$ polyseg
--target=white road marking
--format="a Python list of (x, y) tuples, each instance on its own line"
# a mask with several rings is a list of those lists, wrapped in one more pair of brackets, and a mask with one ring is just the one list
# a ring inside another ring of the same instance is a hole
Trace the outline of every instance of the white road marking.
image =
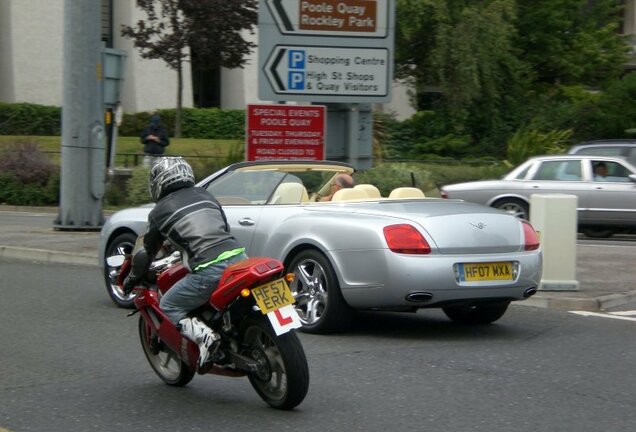
[(626, 311), (608, 312), (613, 315), (624, 316), (636, 316), (636, 310), (632, 310), (630, 311)]
[(636, 318), (634, 318), (626, 316), (621, 316), (613, 314), (597, 313), (593, 312), (581, 311), (570, 311), (570, 313), (571, 313), (584, 316), (590, 316), (607, 318), (623, 320), (636, 322)]

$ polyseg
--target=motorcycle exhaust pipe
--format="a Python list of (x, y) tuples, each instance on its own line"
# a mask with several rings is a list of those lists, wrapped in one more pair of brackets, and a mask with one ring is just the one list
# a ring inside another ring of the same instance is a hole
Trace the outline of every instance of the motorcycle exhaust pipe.
[(425, 302), (429, 301), (433, 298), (433, 294), (428, 292), (411, 292), (405, 296), (406, 301), (417, 302)]

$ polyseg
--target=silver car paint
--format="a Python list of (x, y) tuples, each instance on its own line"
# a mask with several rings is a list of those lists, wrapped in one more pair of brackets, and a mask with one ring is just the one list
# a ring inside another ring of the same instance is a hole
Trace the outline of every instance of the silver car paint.
[[(625, 225), (636, 226), (636, 182), (624, 183), (600, 182), (593, 181), (593, 174), (590, 163), (584, 161), (600, 161), (620, 163), (636, 175), (636, 168), (623, 159), (600, 156), (575, 155), (569, 156), (558, 155), (531, 158), (500, 180), (491, 180), (470, 182), (444, 186), (441, 190), (447, 193), (449, 198), (459, 199), (491, 206), (495, 205), (501, 199), (517, 198), (529, 204), (531, 194), (559, 193), (576, 195), (578, 199), (578, 219), (580, 224)], [(532, 180), (539, 163), (548, 160), (582, 160), (582, 181)], [(515, 179), (517, 175), (531, 165), (524, 179)]]

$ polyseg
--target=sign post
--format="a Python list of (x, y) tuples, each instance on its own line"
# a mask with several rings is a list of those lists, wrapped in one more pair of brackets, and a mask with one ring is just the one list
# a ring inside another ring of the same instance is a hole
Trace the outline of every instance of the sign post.
[(259, 9), (259, 99), (269, 101), (288, 101), (322, 103), (327, 106), (328, 137), (326, 147), (326, 159), (346, 159), (358, 168), (369, 168), (372, 161), (372, 121), (371, 104), (390, 102), (392, 88), (395, 0), (262, 0)]

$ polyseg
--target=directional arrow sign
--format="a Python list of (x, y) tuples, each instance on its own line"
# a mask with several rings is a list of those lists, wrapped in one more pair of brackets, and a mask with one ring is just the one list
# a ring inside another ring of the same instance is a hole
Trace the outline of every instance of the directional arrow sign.
[(291, 35), (337, 36), (348, 37), (383, 38), (387, 36), (388, 0), (267, 0), (267, 5), (281, 33)]
[[(389, 90), (388, 79), (389, 49), (363, 48), (290, 46), (280, 45), (275, 47), (264, 66), (265, 73), (275, 94), (325, 96), (350, 96), (380, 98), (387, 96)], [(320, 100), (314, 97), (313, 101)]]

